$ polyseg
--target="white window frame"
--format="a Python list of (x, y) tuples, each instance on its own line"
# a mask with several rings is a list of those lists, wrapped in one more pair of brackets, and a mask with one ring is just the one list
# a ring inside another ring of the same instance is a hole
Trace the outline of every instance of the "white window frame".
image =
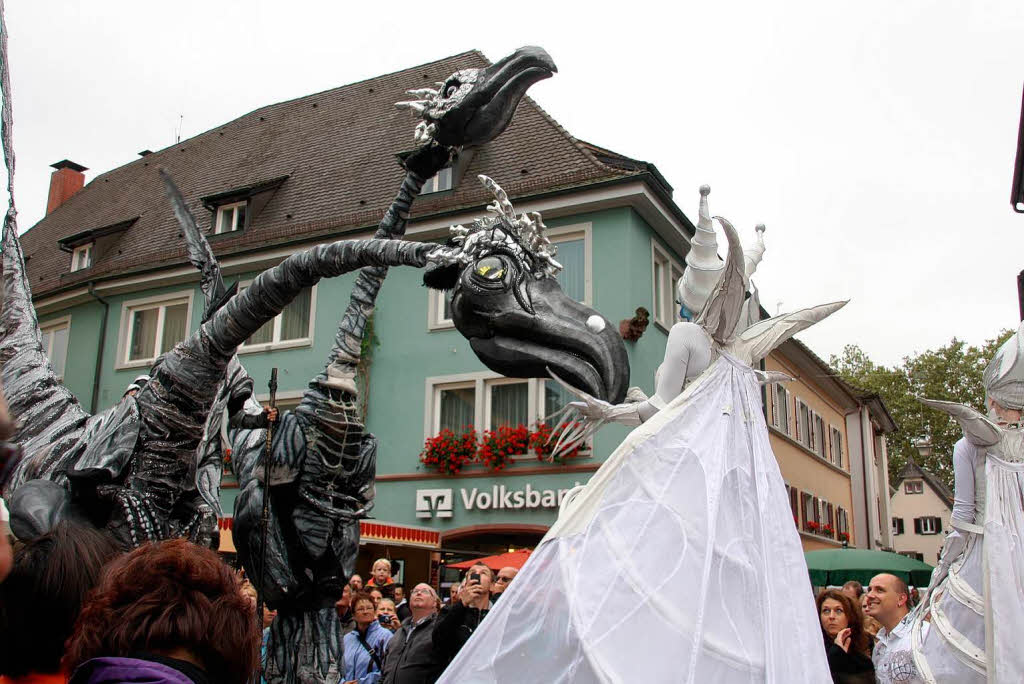
[[(813, 412), (808, 405), (797, 396), (794, 401), (794, 415), (795, 437), (797, 442), (809, 450), (811, 449), (812, 439), (810, 435), (813, 422), (812, 418)], [(802, 431), (801, 429), (801, 409), (806, 410), (807, 419)]]
[(809, 430), (811, 441), (810, 450), (821, 458), (827, 461), (828, 455), (827, 447), (825, 441), (827, 433), (826, 424), (822, 416), (812, 410), (810, 413), (810, 421), (811, 425)]
[[(62, 328), (68, 329), (69, 347), (70, 345), (70, 335), (71, 315), (67, 315), (54, 319), (52, 319), (40, 324), (40, 334), (51, 333)], [(51, 335), (47, 348), (43, 349), (50, 363), (51, 369), (54, 367), (53, 362), (53, 337)], [(67, 349), (65, 349), (64, 367), (67, 371)], [(63, 381), (64, 374), (55, 374), (58, 380)]]
[(93, 262), (93, 250), (95, 243), (91, 242), (74, 248), (72, 252), (71, 261), (71, 266), (70, 271), (74, 272), (92, 267)]
[(940, 525), (936, 523), (939, 521), (938, 516), (920, 516), (920, 535), (934, 535), (940, 533)]
[(923, 494), (923, 480), (915, 480), (911, 481), (909, 480), (904, 483), (904, 490), (905, 494), (912, 495)]
[[(248, 345), (244, 342), (237, 348), (237, 355), (245, 354), (258, 353), (277, 350), (312, 346), (315, 329), (317, 293), (318, 285), (314, 284), (310, 289), (310, 308), (308, 329), (305, 337), (281, 341), (280, 337), (283, 318), (283, 311), (273, 318), (273, 327), (271, 342)], [(249, 286), (253, 281), (249, 280), (239, 283), (239, 291)]]
[(831, 454), (832, 463), (838, 467), (843, 468), (843, 435), (840, 429), (830, 424), (829, 427), (829, 446)]
[(433, 289), (428, 289), (428, 330), (445, 330), (454, 328), (454, 323), (452, 319), (444, 317), (444, 298), (450, 294), (450, 291)]
[[(780, 383), (772, 383), (772, 403), (773, 407), (771, 419), (772, 426), (788, 436), (791, 435), (790, 420), (790, 401), (791, 393)], [(783, 421), (779, 418), (780, 409), (785, 411), (785, 420)], [(780, 401), (780, 392), (783, 398)]]
[[(546, 229), (545, 235), (555, 246), (560, 242), (580, 239), (584, 239), (584, 264), (585, 272), (584, 277), (585, 297), (583, 304), (593, 306), (593, 264), (592, 241), (592, 224), (587, 222), (578, 224)], [(444, 297), (449, 293), (446, 291), (428, 288), (428, 331), (439, 330), (449, 330), (454, 328), (454, 323), (452, 319), (443, 317), (444, 313)]]
[(420, 196), (451, 190), (454, 186), (454, 168), (450, 165), (441, 169), (432, 177), (425, 182), (420, 192)]
[[(667, 332), (675, 323), (681, 320), (675, 298), (675, 285), (678, 277), (682, 277), (684, 269), (674, 257), (652, 237), (651, 241), (652, 257), (652, 316), (655, 323)], [(663, 265), (662, 276), (663, 295), (661, 304), (657, 300), (658, 286), (657, 282), (658, 274), (657, 263)]]
[[(243, 230), (245, 226), (243, 221), (242, 225), (238, 225), (238, 219), (239, 213), (235, 210), (239, 207), (244, 207), (246, 210), (246, 216), (248, 216), (248, 200), (244, 200), (218, 206), (215, 217), (214, 234), (221, 234)], [(229, 210), (231, 210), (231, 221), (232, 225), (229, 229), (224, 227), (224, 218)]]
[[(506, 384), (526, 383), (528, 387), (527, 426), (531, 428), (559, 407), (544, 407), (545, 380), (533, 378), (529, 379), (510, 378), (488, 371), (482, 371), (451, 375), (427, 377), (425, 383), (424, 441), (440, 432), (440, 392), (444, 390), (474, 388), (474, 415), (473, 424), (479, 437), (486, 430), (490, 430), (491, 388)], [(531, 453), (524, 458), (536, 460)], [(592, 439), (587, 439), (587, 445), (592, 447)], [(587, 453), (588, 458), (592, 453), (592, 448)]]
[(162, 338), (165, 307), (183, 303), (187, 303), (186, 316), (186, 336), (191, 332), (194, 290), (186, 290), (127, 301), (122, 304), (117, 360), (115, 364), (115, 369), (127, 369), (151, 366), (159, 354), (147, 358), (128, 361), (127, 357), (131, 346), (131, 321), (134, 311), (142, 309), (160, 308), (156, 334), (156, 342), (158, 346)]

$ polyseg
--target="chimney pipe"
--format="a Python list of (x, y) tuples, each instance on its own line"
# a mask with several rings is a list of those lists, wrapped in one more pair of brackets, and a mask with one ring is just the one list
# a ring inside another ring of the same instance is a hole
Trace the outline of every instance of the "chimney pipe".
[(55, 170), (51, 177), (46, 213), (47, 215), (56, 209), (69, 199), (83, 187), (85, 182), (84, 172), (87, 168), (66, 159), (51, 165)]

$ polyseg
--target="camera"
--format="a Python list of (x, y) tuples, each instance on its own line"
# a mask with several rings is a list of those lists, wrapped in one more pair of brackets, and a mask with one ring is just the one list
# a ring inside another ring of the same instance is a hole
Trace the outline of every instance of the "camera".
[(473, 583), (480, 584), (481, 574), (477, 572), (469, 573), (468, 581)]
[(392, 616), (384, 614), (378, 616), (378, 620), (381, 625), (386, 626), (390, 625)]

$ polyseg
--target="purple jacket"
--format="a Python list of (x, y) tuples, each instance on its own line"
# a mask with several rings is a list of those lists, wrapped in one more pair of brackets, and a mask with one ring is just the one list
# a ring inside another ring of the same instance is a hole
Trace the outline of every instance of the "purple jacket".
[(116, 657), (103, 657), (91, 659), (77, 668), (70, 679), (69, 684), (206, 684), (210, 681), (204, 672), (190, 663), (158, 656), (147, 656), (148, 659)]

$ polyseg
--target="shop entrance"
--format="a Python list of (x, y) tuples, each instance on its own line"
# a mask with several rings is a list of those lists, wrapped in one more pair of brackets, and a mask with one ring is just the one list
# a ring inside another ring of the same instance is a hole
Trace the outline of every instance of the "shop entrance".
[(452, 585), (459, 581), (460, 572), (447, 566), (458, 562), (496, 555), (523, 549), (534, 549), (548, 531), (548, 526), (538, 525), (508, 524), (494, 524), (462, 527), (441, 533), (441, 566), (439, 588), (442, 596), (447, 596)]

